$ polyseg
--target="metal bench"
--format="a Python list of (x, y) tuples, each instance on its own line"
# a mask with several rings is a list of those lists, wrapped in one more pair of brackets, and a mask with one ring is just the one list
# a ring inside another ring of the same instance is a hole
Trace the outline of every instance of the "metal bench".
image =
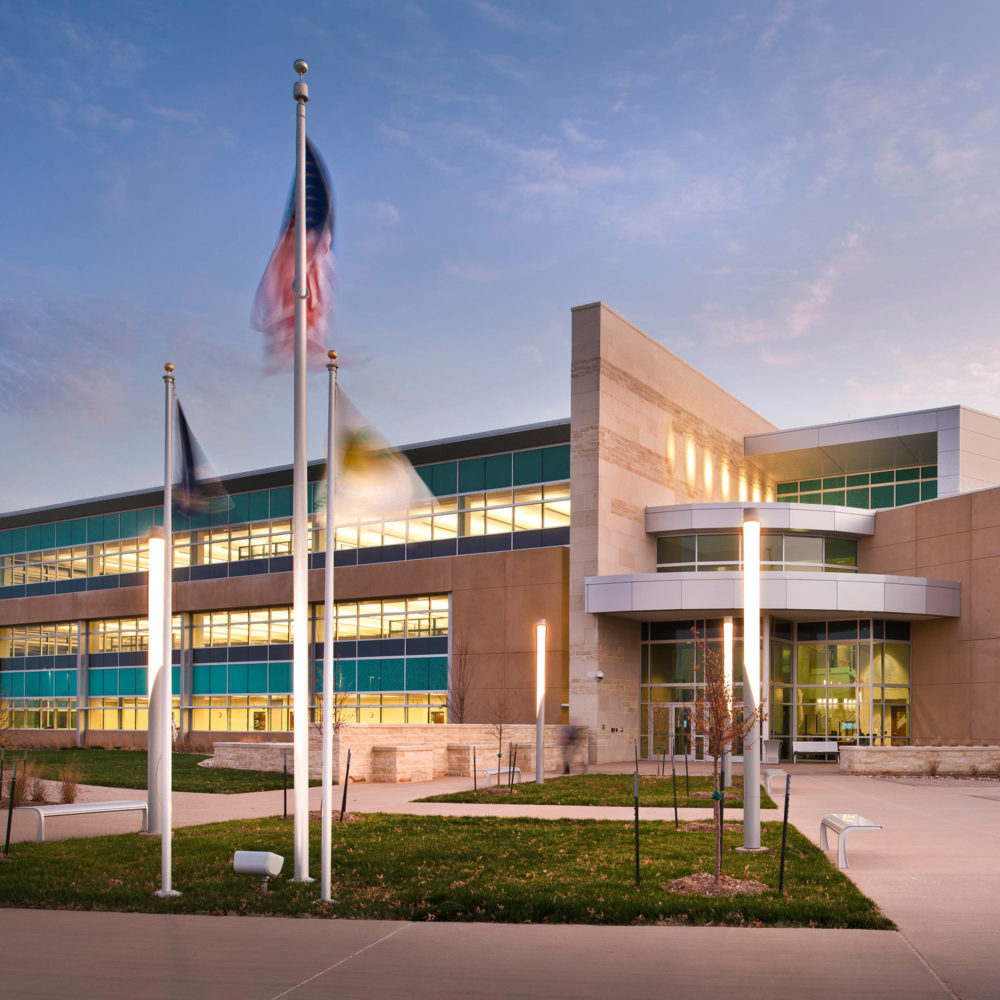
[(832, 755), (834, 759), (839, 760), (839, 744), (834, 740), (793, 740), (793, 763), (797, 763), (797, 756), (805, 754), (822, 754), (826, 756)]
[(882, 826), (873, 822), (858, 814), (828, 814), (821, 819), (820, 834), (820, 846), (823, 851), (829, 851), (827, 831), (831, 830), (838, 834), (838, 868), (843, 869), (848, 869), (846, 850), (846, 835), (855, 830), (883, 830)]
[[(787, 776), (787, 772), (779, 768), (769, 768), (764, 770), (762, 783), (768, 795), (772, 794), (771, 784), (773, 780), (778, 779), (784, 780)], [(782, 784), (782, 795), (784, 792), (784, 787)]]
[[(481, 768), (477, 768), (476, 773), (485, 776), (487, 788), (491, 783), (491, 777), (496, 777), (499, 783), (501, 777), (506, 781), (511, 780), (511, 769), (507, 768), (491, 769)], [(514, 778), (519, 784), (521, 781), (521, 769), (514, 766), (513, 771)]]
[(145, 832), (148, 828), (148, 802), (138, 800), (132, 801), (101, 801), (55, 804), (28, 805), (17, 807), (16, 811), (33, 811), (37, 818), (37, 827), (36, 842), (45, 842), (45, 819), (55, 817), (117, 812), (138, 811), (142, 812), (141, 831)]

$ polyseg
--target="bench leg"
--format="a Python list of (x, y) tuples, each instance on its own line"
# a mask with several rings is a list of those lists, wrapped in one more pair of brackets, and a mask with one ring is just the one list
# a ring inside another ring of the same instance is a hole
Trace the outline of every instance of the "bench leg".
[(838, 837), (838, 867), (841, 869), (848, 869), (848, 865), (846, 851), (846, 836), (849, 831), (845, 830), (840, 833)]
[(827, 827), (821, 823), (820, 838), (820, 847), (822, 851), (827, 851), (830, 849), (828, 845)]

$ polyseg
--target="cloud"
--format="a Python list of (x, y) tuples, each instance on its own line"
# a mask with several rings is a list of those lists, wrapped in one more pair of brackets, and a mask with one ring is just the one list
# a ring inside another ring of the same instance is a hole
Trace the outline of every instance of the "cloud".
[(544, 19), (536, 20), (525, 18), (504, 7), (482, 0), (476, 0), (473, 5), (473, 9), (481, 18), (497, 27), (519, 34), (536, 36), (541, 35), (548, 35), (560, 32), (559, 28), (551, 21)]
[(378, 202), (370, 207), (370, 212), (372, 220), (376, 223), (383, 226), (391, 226), (399, 224), (401, 220), (400, 214), (397, 208), (389, 202)]
[(766, 51), (771, 48), (782, 31), (792, 18), (795, 11), (795, 5), (789, 0), (784, 0), (772, 10), (766, 21), (764, 29), (758, 39), (757, 45), (759, 49)]
[(577, 128), (576, 123), (566, 120), (562, 122), (563, 134), (573, 143), (590, 148), (597, 149), (602, 148), (605, 144), (604, 140), (594, 138), (587, 135)]
[(494, 53), (484, 54), (479, 57), (497, 73), (521, 84), (526, 84), (534, 80), (534, 74), (521, 66), (512, 56)]
[(444, 270), (447, 275), (467, 281), (482, 283), (495, 281), (503, 277), (503, 272), (498, 269), (467, 263), (459, 263), (449, 259), (444, 260)]

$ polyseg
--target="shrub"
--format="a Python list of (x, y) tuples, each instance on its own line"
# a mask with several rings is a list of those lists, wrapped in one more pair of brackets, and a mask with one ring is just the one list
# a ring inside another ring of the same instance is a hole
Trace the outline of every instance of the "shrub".
[(71, 803), (75, 802), (78, 792), (78, 787), (81, 776), (81, 767), (77, 764), (67, 764), (61, 771), (59, 776), (60, 786), (59, 791), (61, 803)]

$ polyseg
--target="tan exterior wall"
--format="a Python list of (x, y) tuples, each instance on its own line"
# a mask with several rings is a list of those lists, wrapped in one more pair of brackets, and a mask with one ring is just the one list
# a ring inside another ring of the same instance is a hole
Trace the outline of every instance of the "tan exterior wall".
[(996, 488), (877, 513), (875, 535), (859, 543), (859, 567), (862, 572), (891, 573), (957, 580), (962, 584), (961, 618), (911, 624), (912, 741), (919, 745), (1000, 744), (1000, 489)]
[[(743, 436), (775, 427), (663, 346), (600, 302), (572, 310), (571, 470), (570, 661), (570, 721), (591, 728), (597, 761), (630, 758), (638, 734), (639, 656), (639, 623), (589, 615), (584, 610), (584, 579), (589, 576), (654, 571), (656, 542), (645, 531), (645, 506), (704, 500), (754, 499), (773, 498), (773, 482), (743, 456)], [(590, 676), (599, 670), (605, 675), (600, 682)]]
[[(535, 721), (535, 621), (547, 619), (547, 660), (546, 721), (556, 724), (567, 721), (563, 706), (568, 700), (569, 623), (568, 616), (568, 582), (569, 550), (564, 546), (339, 568), (335, 571), (337, 600), (450, 593), (452, 597), (451, 641), (454, 655), (457, 646), (466, 649), (469, 664), (465, 722), (488, 722), (498, 715), (502, 699), (506, 721), (520, 723)], [(43, 622), (146, 615), (147, 609), (146, 587), (0, 601), (4, 622)], [(291, 573), (174, 584), (174, 613), (291, 603)], [(117, 746), (145, 745), (145, 732), (103, 731), (86, 733), (86, 745)], [(312, 570), (309, 576), (310, 602), (323, 601), (323, 570)], [(189, 746), (209, 747), (220, 733), (190, 733)], [(75, 731), (51, 737), (60, 745), (75, 744)], [(24, 738), (31, 744), (46, 742), (42, 732), (26, 731)]]

